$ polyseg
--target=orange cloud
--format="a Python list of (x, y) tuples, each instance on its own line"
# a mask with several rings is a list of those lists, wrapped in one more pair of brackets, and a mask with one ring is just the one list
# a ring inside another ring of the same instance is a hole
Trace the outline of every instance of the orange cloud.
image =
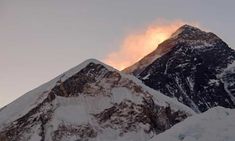
[(123, 41), (119, 50), (113, 52), (107, 55), (107, 56), (104, 61), (106, 63), (112, 66), (117, 69), (121, 70), (133, 64), (155, 49), (158, 45), (160, 43), (169, 38), (171, 34), (184, 24), (186, 24), (186, 22), (179, 21), (176, 21), (172, 22), (158, 22), (154, 24), (152, 24), (147, 27), (141, 32), (136, 33), (128, 35)]

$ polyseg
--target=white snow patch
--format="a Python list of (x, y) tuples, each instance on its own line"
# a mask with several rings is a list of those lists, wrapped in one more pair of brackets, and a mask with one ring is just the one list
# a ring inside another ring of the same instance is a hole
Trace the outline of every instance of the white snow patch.
[(151, 74), (147, 74), (146, 76), (141, 79), (145, 80), (148, 79), (150, 75)]
[(210, 79), (208, 83), (210, 85), (214, 85), (212, 84), (219, 85), (219, 80), (215, 79)]
[(212, 109), (211, 109), (204, 113), (193, 116), (177, 124), (170, 129), (156, 136), (152, 139), (149, 141), (202, 141), (234, 141), (235, 139), (235, 121), (234, 123), (235, 115), (235, 110), (231, 109), (227, 109), (222, 107), (216, 107)]
[(130, 100), (136, 102), (137, 104), (141, 104), (142, 102), (142, 98), (141, 96), (137, 96), (133, 94), (130, 90), (124, 87), (121, 87), (117, 88), (113, 88), (112, 91), (112, 102), (115, 103), (120, 103), (124, 100), (127, 99), (125, 100)]
[(71, 105), (69, 106), (62, 106), (55, 111), (55, 114), (58, 119), (62, 121), (67, 121), (71, 123), (81, 124), (85, 124), (89, 122), (90, 118), (90, 114), (88, 113), (87, 112), (86, 107), (83, 105)]
[[(81, 94), (81, 95), (77, 97), (73, 97), (67, 98), (57, 96), (56, 101), (57, 99), (57, 104), (59, 108), (58, 109), (62, 108), (61, 111), (62, 112), (66, 109), (70, 111), (67, 112), (73, 112), (73, 110), (77, 111), (77, 113), (81, 113), (80, 112), (84, 115), (81, 116), (88, 116), (91, 114), (89, 113), (96, 114), (102, 112), (103, 110), (108, 108), (112, 106), (110, 97), (106, 96), (99, 95), (95, 96), (84, 96), (84, 94)], [(64, 114), (62, 113), (60, 113), (60, 109), (59, 112), (59, 114)], [(56, 111), (58, 112), (57, 109)]]
[(136, 131), (128, 132), (126, 133), (121, 136), (120, 137), (120, 133), (119, 131), (108, 128), (106, 128), (103, 132), (103, 133), (98, 136), (96, 140), (97, 141), (146, 141), (150, 139), (152, 135), (151, 133), (149, 134), (144, 131), (145, 130), (140, 128), (138, 131), (134, 132)]

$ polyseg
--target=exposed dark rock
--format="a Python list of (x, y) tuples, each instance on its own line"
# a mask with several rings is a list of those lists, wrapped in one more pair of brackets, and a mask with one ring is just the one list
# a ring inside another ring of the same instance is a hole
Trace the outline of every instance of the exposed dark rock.
[[(136, 67), (137, 69), (130, 72), (143, 81), (148, 86), (163, 93), (168, 96), (177, 98), (181, 102), (187, 105), (197, 112), (203, 112), (210, 108), (217, 106), (221, 106), (234, 109), (235, 105), (233, 98), (235, 94), (233, 89), (235, 80), (233, 77), (233, 73), (223, 73), (226, 68), (235, 60), (235, 52), (233, 49), (229, 48), (227, 44), (214, 34), (205, 32), (197, 28), (191, 26), (185, 25), (173, 34), (171, 38), (160, 44), (154, 52), (162, 55), (158, 58), (153, 60), (146, 60), (152, 63), (140, 70)], [(153, 55), (153, 52), (148, 55)]]

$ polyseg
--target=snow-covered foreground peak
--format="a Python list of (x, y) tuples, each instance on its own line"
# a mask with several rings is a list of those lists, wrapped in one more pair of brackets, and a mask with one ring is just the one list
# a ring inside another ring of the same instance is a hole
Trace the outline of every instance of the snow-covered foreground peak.
[(35, 106), (42, 102), (48, 95), (48, 94), (58, 83), (59, 82), (63, 82), (71, 77), (80, 71), (87, 66), (87, 65), (92, 63), (97, 64), (104, 66), (111, 71), (116, 71), (115, 69), (109, 66), (108, 66), (101, 62), (95, 59), (89, 59), (60, 75), (48, 82), (30, 91), (14, 101), (1, 109), (0, 110), (1, 113), (5, 113), (0, 116), (0, 130), (2, 125), (15, 120), (20, 116), (28, 112)]
[(167, 97), (158, 92), (151, 89), (132, 76), (124, 74), (94, 59), (90, 59), (71, 69), (45, 84), (29, 92), (0, 110), (0, 140), (7, 141), (65, 141), (84, 140), (98, 141), (131, 140), (147, 141), (155, 134), (161, 133), (175, 124), (183, 120), (194, 113), (191, 109), (179, 103), (175, 100)]
[(202, 114), (197, 115), (190, 117), (187, 119), (178, 124), (177, 124), (170, 129), (158, 135), (152, 139), (150, 140), (153, 141), (234, 141), (235, 139), (235, 124), (234, 120), (235, 118), (235, 110), (233, 109), (228, 109), (221, 107), (216, 107), (209, 110)]

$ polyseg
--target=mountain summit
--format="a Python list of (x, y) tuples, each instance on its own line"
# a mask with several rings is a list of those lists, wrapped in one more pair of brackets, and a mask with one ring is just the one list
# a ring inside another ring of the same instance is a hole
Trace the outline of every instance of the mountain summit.
[(139, 80), (134, 77), (122, 73), (94, 59), (90, 59), (41, 86), (29, 92), (0, 110), (0, 141), (73, 141), (77, 140), (82, 141), (112, 141), (134, 139), (132, 140), (146, 141), (151, 138), (154, 134), (159, 134), (194, 113), (191, 109), (178, 102), (155, 91), (142, 84)]
[(235, 82), (233, 65), (231, 65), (235, 60), (235, 51), (227, 46), (228, 45), (213, 33), (203, 31), (198, 28), (188, 25), (184, 25), (177, 30), (171, 37), (159, 45), (154, 51), (132, 66), (123, 71), (134, 75), (141, 80), (148, 86), (156, 90), (160, 90), (164, 94), (168, 96), (177, 98), (181, 102), (187, 105), (197, 112), (202, 112), (212, 107), (221, 106), (231, 108), (235, 108)]
[(129, 73), (132, 74), (137, 75), (140, 73), (149, 65), (155, 60), (160, 57), (167, 53), (172, 49), (178, 44), (183, 43), (187, 44), (190, 46), (194, 46), (196, 47), (201, 45), (206, 46), (217, 43), (218, 42), (223, 42), (219, 37), (212, 33), (203, 31), (196, 27), (192, 26), (186, 24), (182, 26), (178, 29), (166, 40), (159, 44), (155, 50), (147, 55), (139, 61), (134, 64), (131, 66), (124, 69), (123, 72)]
[(210, 32), (207, 32), (203, 31), (200, 29), (196, 27), (192, 26), (185, 24), (187, 25), (184, 25), (182, 26), (173, 33), (170, 38), (174, 38), (176, 37), (181, 38), (186, 40), (186, 39), (190, 40), (197, 39), (206, 40), (210, 39), (214, 37), (219, 38), (216, 35)]

